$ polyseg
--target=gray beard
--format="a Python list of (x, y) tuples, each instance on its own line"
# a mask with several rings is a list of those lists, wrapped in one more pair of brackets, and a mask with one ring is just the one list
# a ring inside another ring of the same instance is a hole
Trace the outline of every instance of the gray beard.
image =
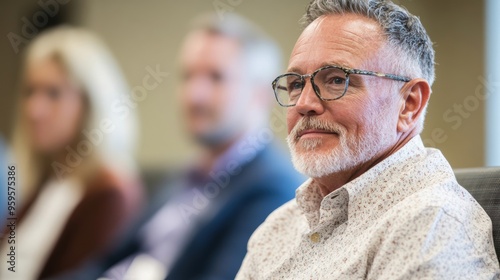
[(321, 122), (315, 119), (310, 119), (309, 123), (315, 128), (327, 129), (336, 133), (339, 138), (339, 144), (329, 152), (318, 151), (317, 148), (323, 145), (323, 140), (319, 138), (311, 139), (297, 139), (297, 133), (304, 129), (305, 122), (297, 124), (287, 137), (287, 142), (291, 152), (292, 161), (296, 170), (303, 174), (312, 178), (321, 178), (336, 173), (352, 169), (359, 166), (375, 157), (379, 153), (388, 148), (392, 142), (387, 126), (387, 122), (379, 118), (378, 121), (374, 121), (370, 124), (371, 130), (360, 138), (353, 135), (348, 135), (345, 128), (337, 124)]

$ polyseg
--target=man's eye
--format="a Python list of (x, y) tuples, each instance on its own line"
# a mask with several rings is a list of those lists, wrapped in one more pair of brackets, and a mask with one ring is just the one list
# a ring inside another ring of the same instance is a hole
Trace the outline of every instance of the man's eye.
[(288, 88), (289, 88), (289, 91), (301, 90), (302, 88), (302, 83), (300, 82), (294, 82), (290, 84)]
[(341, 85), (345, 84), (345, 81), (346, 79), (342, 77), (333, 77), (328, 80), (327, 79), (327, 84)]

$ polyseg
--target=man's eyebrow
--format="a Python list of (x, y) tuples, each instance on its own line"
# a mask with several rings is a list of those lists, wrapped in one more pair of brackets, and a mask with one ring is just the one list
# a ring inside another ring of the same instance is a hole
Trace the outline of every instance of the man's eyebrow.
[(335, 61), (327, 61), (323, 63), (322, 63), (320, 67), (328, 66), (329, 65), (333, 65), (342, 67), (347, 68), (354, 68), (351, 64), (346, 61), (342, 60), (339, 60)]
[(286, 73), (295, 73), (302, 74), (302, 71), (298, 68), (300, 67), (290, 67), (292, 68), (288, 68), (286, 71)]
[[(356, 67), (349, 66), (351, 65), (345, 61), (325, 61), (316, 67), (313, 71), (322, 67), (328, 66), (331, 65), (340, 66), (345, 68), (349, 68), (352, 69)], [(304, 74), (300, 67), (293, 66), (293, 67), (288, 68), (286, 73), (293, 73)]]

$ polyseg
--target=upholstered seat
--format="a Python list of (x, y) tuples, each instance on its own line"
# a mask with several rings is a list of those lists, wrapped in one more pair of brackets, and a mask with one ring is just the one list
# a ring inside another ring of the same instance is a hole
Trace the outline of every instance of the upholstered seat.
[(466, 188), (485, 210), (492, 220), (494, 245), (498, 256), (500, 256), (500, 167), (488, 167), (484, 168), (478, 168), (460, 169), (454, 170), (459, 184)]

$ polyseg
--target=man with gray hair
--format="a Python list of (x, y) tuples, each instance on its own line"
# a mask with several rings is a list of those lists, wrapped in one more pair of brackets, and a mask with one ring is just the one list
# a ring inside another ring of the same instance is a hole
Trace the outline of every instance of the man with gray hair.
[(254, 233), (249, 241), (247, 254), (236, 279), (492, 279), (499, 276), (499, 265), (493, 246), (491, 220), (470, 194), (457, 183), (452, 169), (440, 151), (424, 147), (420, 135), (434, 77), (434, 52), (431, 41), (418, 18), (391, 1), (377, 0), (312, 0), (303, 19), (306, 25), (292, 52), (287, 73), (277, 77), (273, 83), (276, 98), (281, 106), (287, 107), (288, 141), (295, 168), (310, 178), (296, 190), (296, 198), (274, 211)]

